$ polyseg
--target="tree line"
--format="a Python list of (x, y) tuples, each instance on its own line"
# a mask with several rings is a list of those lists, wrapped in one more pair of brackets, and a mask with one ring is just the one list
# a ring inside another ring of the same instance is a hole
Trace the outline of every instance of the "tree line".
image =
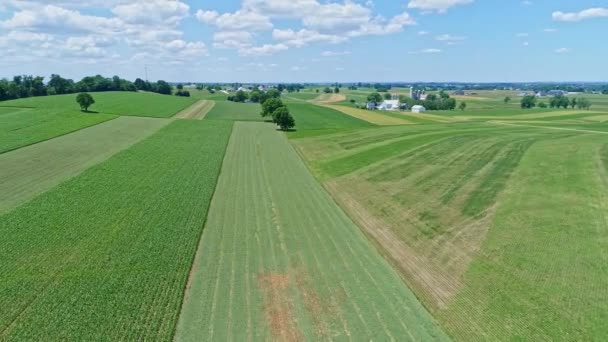
[(145, 81), (139, 78), (132, 82), (121, 78), (117, 76), (111, 78), (107, 78), (100, 75), (92, 76), (88, 76), (77, 82), (71, 79), (64, 78), (54, 73), (46, 83), (44, 77), (38, 76), (24, 75), (14, 76), (12, 80), (4, 79), (0, 79), (0, 101), (31, 97), (40, 96), (68, 94), (87, 92), (126, 91), (134, 92), (139, 90), (153, 92), (161, 94), (172, 95), (172, 86), (166, 81), (151, 82)]
[[(452, 110), (456, 109), (457, 103), (455, 99), (450, 97), (446, 92), (440, 91), (438, 95), (432, 94), (427, 95), (426, 100), (416, 100), (404, 95), (399, 95), (399, 102), (403, 105), (405, 105), (410, 108), (416, 105), (422, 105), (428, 110)], [(376, 104), (381, 103), (384, 99), (389, 100), (393, 97), (391, 94), (387, 93), (383, 96), (378, 92), (370, 94), (367, 98), (367, 100)]]
[(281, 92), (277, 89), (273, 88), (265, 92), (258, 89), (259, 88), (254, 88), (250, 93), (246, 92), (242, 90), (237, 91), (234, 95), (229, 95), (227, 98), (228, 101), (237, 102), (247, 102), (260, 103), (260, 104), (264, 103), (267, 99), (272, 98), (278, 98), (281, 96)]
[[(548, 107), (557, 109), (561, 108), (566, 109), (570, 108), (575, 110), (575, 108), (589, 110), (592, 104), (587, 98), (581, 97), (573, 97), (571, 98), (561, 95), (556, 96), (551, 98), (548, 105), (544, 102), (538, 102), (538, 98), (533, 95), (527, 95), (522, 98), (521, 103), (521, 109), (529, 109), (537, 107), (542, 108), (546, 108)], [(505, 98), (505, 103), (507, 102)]]

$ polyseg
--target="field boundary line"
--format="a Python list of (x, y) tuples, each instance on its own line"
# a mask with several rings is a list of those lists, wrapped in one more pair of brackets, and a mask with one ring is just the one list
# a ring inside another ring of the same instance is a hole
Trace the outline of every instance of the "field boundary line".
[(188, 289), (191, 287), (193, 275), (195, 267), (195, 262), (202, 246), (203, 239), (203, 233), (207, 224), (209, 216), (208, 213), (216, 193), (218, 182), (222, 173), (224, 172), (224, 164), (230, 142), (233, 138), (234, 126), (233, 122), (230, 129), (230, 137), (225, 149), (224, 148), (221, 166), (216, 179), (212, 195), (206, 209), (207, 213), (202, 224), (202, 228), (199, 233), (197, 247), (195, 253), (193, 253), (187, 280), (182, 290), (182, 299), (177, 319), (174, 322), (172, 334), (172, 341), (176, 341), (177, 328), (182, 317), (185, 300), (186, 302), (188, 295)]
[[(19, 150), (19, 149), (34, 145), (48, 141), (80, 131), (84, 129), (90, 128), (95, 126), (109, 122), (118, 118), (122, 116), (119, 115), (111, 114), (105, 114), (108, 115), (112, 115), (116, 117), (114, 117), (104, 121), (95, 123), (91, 125), (83, 127), (81, 127), (72, 131), (66, 132), (43, 140), (37, 141), (17, 147), (6, 150), (7, 151), (0, 152), (0, 155), (13, 151)], [(6, 108), (8, 107), (4, 107), (2, 108)]]
[(572, 131), (584, 133), (599, 134), (608, 134), (608, 132), (603, 131), (599, 131), (580, 129), (570, 128), (560, 127), (544, 126), (530, 125), (520, 124), (516, 124), (498, 121), (488, 121), (488, 123), (499, 125), (512, 126), (523, 127), (540, 128), (556, 130)]

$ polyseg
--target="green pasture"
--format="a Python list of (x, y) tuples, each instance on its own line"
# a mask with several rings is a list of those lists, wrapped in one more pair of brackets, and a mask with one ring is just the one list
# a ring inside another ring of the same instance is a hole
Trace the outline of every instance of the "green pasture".
[(354, 339), (363, 340), (407, 340), (426, 341), (447, 339), (417, 299), (358, 229), (310, 174), (282, 133), (276, 131), (272, 124), (239, 122), (235, 125), (194, 266), (176, 335), (176, 341), (317, 340)]

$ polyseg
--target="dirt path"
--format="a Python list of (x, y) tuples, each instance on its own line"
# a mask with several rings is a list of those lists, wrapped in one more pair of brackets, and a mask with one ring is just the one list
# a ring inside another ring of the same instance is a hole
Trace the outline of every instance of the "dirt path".
[(194, 119), (199, 120), (203, 119), (210, 110), (215, 106), (215, 102), (210, 100), (200, 100), (191, 106), (183, 110), (175, 115), (174, 118), (183, 119)]
[(327, 104), (331, 103), (344, 101), (346, 100), (346, 96), (342, 94), (323, 94), (311, 101), (312, 102), (318, 104)]

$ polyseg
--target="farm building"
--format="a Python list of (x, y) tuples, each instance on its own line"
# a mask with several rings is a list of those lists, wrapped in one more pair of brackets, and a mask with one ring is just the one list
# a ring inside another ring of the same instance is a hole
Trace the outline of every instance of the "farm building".
[(374, 102), (369, 102), (366, 104), (366, 108), (369, 110), (373, 110), (376, 109), (376, 103)]
[(458, 96), (463, 96), (465, 95), (465, 91), (463, 90), (457, 90), (453, 92), (453, 95)]
[(378, 110), (393, 111), (399, 110), (400, 105), (399, 100), (384, 100), (377, 108)]
[(412, 112), (417, 113), (421, 113), (426, 111), (426, 108), (424, 106), (418, 105), (416, 105), (412, 107)]

